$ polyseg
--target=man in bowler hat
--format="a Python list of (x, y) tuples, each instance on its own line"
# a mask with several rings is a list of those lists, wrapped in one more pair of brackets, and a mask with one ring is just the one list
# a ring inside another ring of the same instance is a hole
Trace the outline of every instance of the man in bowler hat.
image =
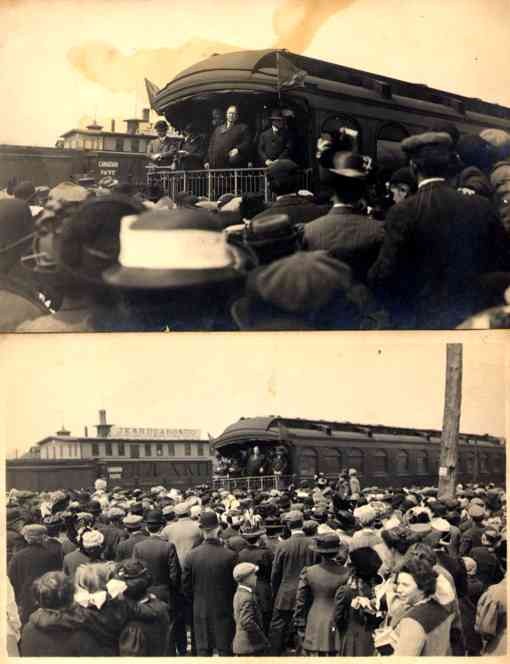
[(275, 161), (279, 159), (292, 159), (294, 146), (292, 137), (285, 125), (285, 120), (280, 110), (277, 109), (272, 111), (270, 116), (271, 126), (260, 134), (258, 142), (258, 155), (261, 163), (265, 166), (269, 166)]

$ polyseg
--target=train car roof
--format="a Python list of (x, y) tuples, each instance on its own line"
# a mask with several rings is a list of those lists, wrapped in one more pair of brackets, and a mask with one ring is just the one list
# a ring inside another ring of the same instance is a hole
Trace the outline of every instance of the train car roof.
[[(387, 426), (378, 424), (374, 425), (360, 424), (348, 422), (336, 422), (321, 420), (310, 420), (298, 418), (288, 418), (277, 416), (269, 416), (265, 417), (243, 417), (226, 428), (214, 441), (212, 447), (217, 448), (234, 443), (240, 439), (247, 439), (260, 437), (269, 441), (280, 442), (285, 431), (296, 433), (311, 432), (315, 435), (334, 436), (345, 434), (353, 434), (369, 440), (375, 435), (379, 437), (391, 437), (421, 439), (425, 441), (440, 440), (442, 431), (437, 430)], [(479, 434), (461, 433), (459, 437), (463, 443), (478, 442), (501, 447), (502, 442), (500, 438), (486, 434)]]
[(154, 98), (154, 109), (161, 113), (172, 104), (183, 100), (186, 95), (190, 96), (200, 93), (200, 87), (207, 84), (211, 85), (219, 80), (233, 85), (250, 80), (259, 87), (265, 83), (274, 88), (275, 84), (277, 56), (278, 51), (299, 68), (306, 71), (308, 80), (315, 78), (355, 86), (359, 91), (363, 89), (376, 92), (382, 98), (389, 93), (389, 102), (392, 97), (418, 100), (452, 108), (460, 117), (468, 112), (510, 121), (510, 109), (501, 105), (429, 87), (423, 84), (404, 81), (292, 53), (284, 50), (267, 49), (242, 51), (224, 54), (214, 54), (177, 74)]

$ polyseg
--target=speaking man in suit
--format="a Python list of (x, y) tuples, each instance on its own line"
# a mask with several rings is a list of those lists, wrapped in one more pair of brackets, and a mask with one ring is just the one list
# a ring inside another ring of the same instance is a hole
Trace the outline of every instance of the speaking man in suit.
[(276, 159), (292, 159), (294, 147), (293, 137), (285, 126), (285, 119), (280, 110), (273, 110), (270, 116), (271, 126), (266, 130), (261, 133), (258, 142), (258, 153), (261, 163), (265, 166), (270, 166)]
[(158, 133), (158, 137), (150, 141), (147, 148), (147, 157), (156, 165), (167, 165), (173, 162), (176, 155), (176, 147), (167, 135), (169, 125), (163, 120), (159, 120), (154, 127)]
[(205, 167), (214, 169), (239, 168), (246, 167), (249, 160), (249, 153), (251, 145), (251, 136), (248, 126), (238, 121), (238, 110), (236, 106), (231, 106), (227, 109), (226, 116), (226, 122), (215, 129), (211, 137), (208, 150), (208, 160), (205, 164)]

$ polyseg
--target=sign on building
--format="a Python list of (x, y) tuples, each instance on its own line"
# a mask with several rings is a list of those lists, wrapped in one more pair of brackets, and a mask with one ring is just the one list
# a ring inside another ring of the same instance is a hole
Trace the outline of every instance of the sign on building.
[(201, 429), (185, 429), (163, 428), (124, 427), (114, 427), (111, 429), (109, 437), (114, 438), (140, 440), (197, 440), (201, 439)]

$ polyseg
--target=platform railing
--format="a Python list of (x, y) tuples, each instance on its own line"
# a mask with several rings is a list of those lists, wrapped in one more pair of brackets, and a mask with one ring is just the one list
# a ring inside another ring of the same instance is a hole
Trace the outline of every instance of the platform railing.
[[(213, 169), (201, 170), (173, 170), (167, 166), (152, 166), (147, 166), (147, 182), (149, 186), (159, 185), (166, 195), (174, 199), (177, 193), (185, 192), (197, 196), (204, 196), (213, 201), (226, 192), (238, 196), (249, 193), (256, 193), (263, 194), (266, 202), (270, 201), (272, 197), (266, 168)], [(307, 169), (300, 172), (299, 178), (299, 188), (310, 190), (312, 183), (312, 169)]]
[(217, 476), (213, 478), (213, 487), (215, 490), (224, 489), (231, 491), (236, 489), (250, 491), (268, 491), (274, 489), (281, 490), (287, 487), (293, 480), (294, 475), (287, 475), (276, 474), (264, 476), (247, 476), (241, 477)]

